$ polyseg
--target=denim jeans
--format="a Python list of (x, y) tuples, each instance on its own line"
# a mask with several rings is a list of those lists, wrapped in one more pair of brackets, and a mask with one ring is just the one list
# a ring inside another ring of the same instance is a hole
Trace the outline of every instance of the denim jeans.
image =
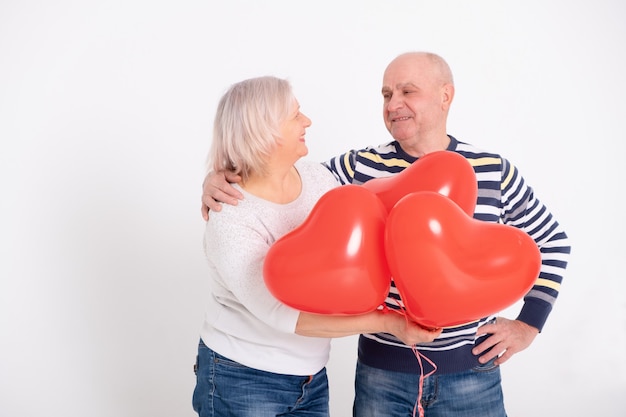
[(325, 368), (312, 376), (283, 375), (250, 368), (233, 361), (215, 352), (200, 341), (196, 366), (196, 377), (197, 381), (192, 400), (194, 410), (202, 417), (274, 417), (278, 416), (291, 417), (329, 417), (329, 393), (327, 376)]
[[(501, 386), (500, 368), (491, 362), (464, 372), (429, 376), (424, 380), (421, 404), (424, 410), (424, 417), (506, 417)], [(353, 417), (412, 417), (416, 405), (419, 388), (419, 374), (388, 371), (368, 366), (358, 361), (356, 370), (355, 391), (355, 398), (353, 410)]]

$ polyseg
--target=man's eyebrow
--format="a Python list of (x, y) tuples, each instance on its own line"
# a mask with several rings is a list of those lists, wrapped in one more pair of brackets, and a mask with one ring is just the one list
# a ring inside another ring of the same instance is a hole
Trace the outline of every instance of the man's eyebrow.
[[(407, 82), (405, 83), (400, 83), (396, 85), (396, 88), (400, 89), (408, 87), (417, 88), (415, 89), (419, 88), (418, 86), (411, 82)], [(384, 93), (384, 92), (388, 92), (392, 90), (392, 88), (388, 86), (383, 86), (381, 91)]]

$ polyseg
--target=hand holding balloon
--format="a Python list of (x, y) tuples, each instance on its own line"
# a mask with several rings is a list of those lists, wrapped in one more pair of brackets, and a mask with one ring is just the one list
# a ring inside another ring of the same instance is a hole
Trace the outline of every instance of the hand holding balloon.
[(389, 312), (385, 313), (388, 318), (388, 328), (386, 332), (392, 334), (402, 341), (405, 345), (412, 346), (421, 343), (426, 343), (431, 342), (441, 334), (442, 330), (441, 328), (426, 328), (405, 315), (396, 310), (389, 310)]

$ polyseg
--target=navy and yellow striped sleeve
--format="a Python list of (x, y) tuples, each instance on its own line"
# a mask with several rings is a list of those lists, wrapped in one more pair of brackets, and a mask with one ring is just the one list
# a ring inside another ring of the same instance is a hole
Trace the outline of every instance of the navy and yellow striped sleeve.
[(566, 233), (550, 212), (534, 194), (532, 188), (528, 186), (514, 165), (510, 164), (506, 159), (502, 159), (502, 179), (501, 183), (502, 201), (502, 222), (520, 228), (530, 235), (537, 244), (541, 254), (542, 262), (539, 275), (533, 287), (524, 298), (524, 304), (520, 313), (518, 319), (536, 328), (541, 331), (550, 313), (558, 295), (571, 250), (569, 239)]
[(354, 179), (357, 151), (351, 149), (351, 151), (332, 158), (323, 164), (332, 172), (342, 185), (353, 183)]

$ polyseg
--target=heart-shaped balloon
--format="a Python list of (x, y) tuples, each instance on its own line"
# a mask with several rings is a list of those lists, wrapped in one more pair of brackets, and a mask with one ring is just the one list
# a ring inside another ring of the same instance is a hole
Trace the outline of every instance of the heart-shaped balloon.
[(449, 199), (435, 192), (416, 192), (402, 198), (394, 207), (387, 220), (385, 237), (387, 261), (397, 288), (409, 317), (426, 327), (446, 327), (473, 321), (496, 313), (518, 301), (528, 292), (538, 277), (541, 261), (539, 250), (532, 238), (522, 230), (506, 225), (481, 221), (471, 218)]
[(427, 153), (401, 172), (389, 177), (372, 179), (362, 185), (377, 194), (389, 212), (402, 197), (413, 192), (424, 191), (434, 191), (449, 198), (461, 207), (464, 212), (473, 217), (473, 215), (477, 199), (477, 183), (475, 173), (469, 162), (460, 154), (446, 150)]
[(382, 304), (388, 292), (391, 280), (384, 249), (384, 236), (387, 213), (382, 203), (374, 193), (358, 185), (347, 185), (333, 189), (322, 196), (303, 223), (279, 239), (270, 247), (264, 262), (264, 280), (271, 293), (279, 300), (292, 307), (302, 311), (324, 314), (358, 314), (372, 311)]

